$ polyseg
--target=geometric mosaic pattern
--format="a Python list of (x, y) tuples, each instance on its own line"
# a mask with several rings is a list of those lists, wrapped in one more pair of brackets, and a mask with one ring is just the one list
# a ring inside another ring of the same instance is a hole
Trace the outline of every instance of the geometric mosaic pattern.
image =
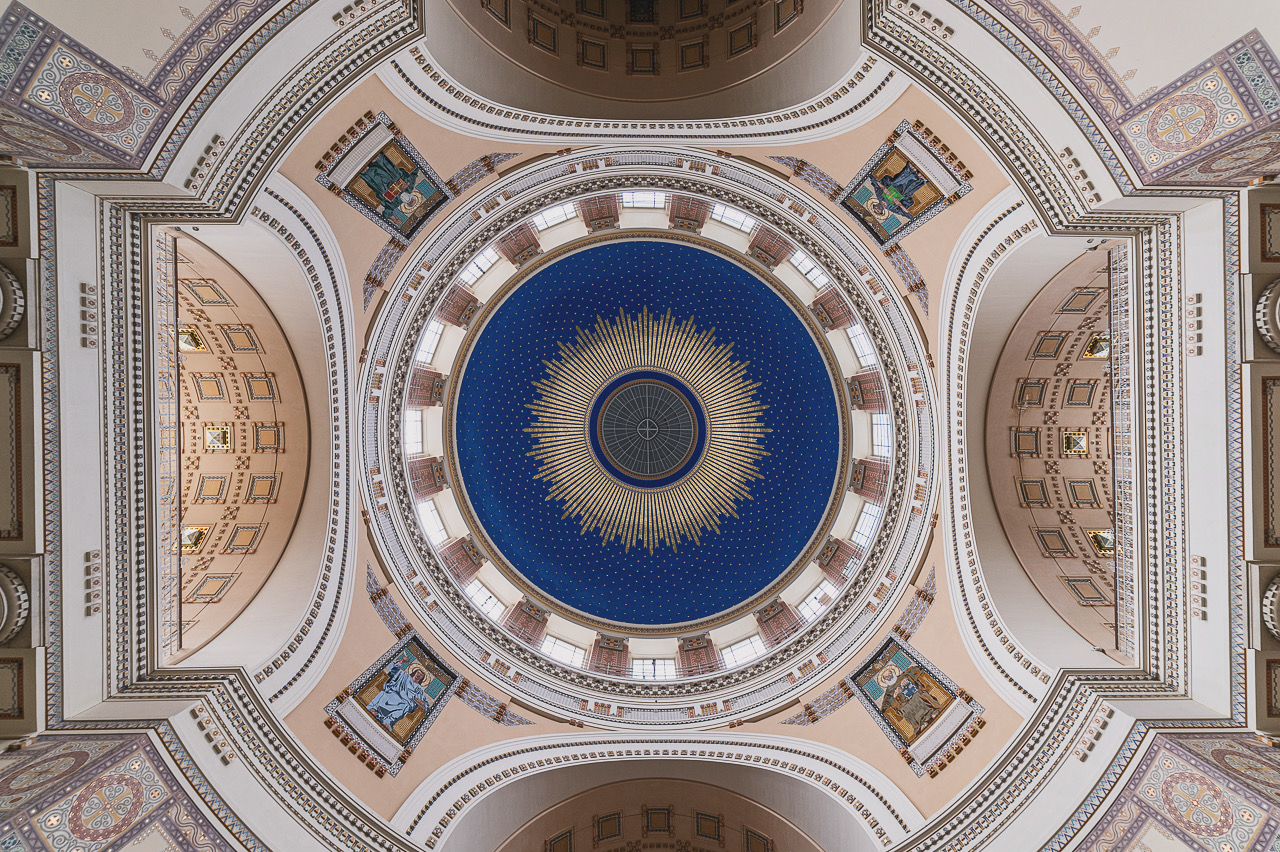
[(534, 723), (530, 720), (510, 711), (507, 704), (498, 700), (493, 696), (464, 679), (457, 689), (456, 694), (461, 701), (494, 721), (507, 726), (529, 725)]
[(385, 588), (381, 587), (371, 565), (366, 563), (366, 590), (372, 603), (384, 623), (397, 639), (401, 638), (409, 632), (412, 628), (403, 615), (397, 604)]
[(199, 26), (192, 26), (145, 78), (127, 74), (19, 3), (14, 1), (0, 17), (0, 100), (0, 152), (23, 158), (33, 166), (141, 166), (173, 112), (208, 69), (273, 3), (263, 0), (219, 0), (208, 7)]
[(936, 592), (936, 571), (932, 568), (923, 586), (917, 590), (901, 616), (892, 629), (893, 632), (900, 636), (905, 640), (909, 640), (931, 608)]
[(101, 850), (139, 848), (209, 852), (237, 848), (226, 842), (184, 792), (145, 733), (114, 735), (43, 735), (21, 751), (0, 753), (0, 812), (6, 820), (0, 824), (0, 850)]
[(790, 156), (770, 156), (769, 159), (792, 169), (793, 173), (825, 196), (833, 199), (839, 195), (843, 188), (837, 181), (824, 171), (805, 160)]
[(1129, 850), (1186, 848), (1208, 852), (1250, 852), (1273, 849), (1280, 836), (1280, 763), (1274, 749), (1265, 746), (1249, 733), (1187, 734), (1158, 734), (1134, 773), (1103, 817), (1078, 848), (1087, 849)]
[(993, 0), (992, 4), (1053, 59), (1058, 72), (1069, 80), (1099, 114), (1144, 184), (1243, 184), (1253, 177), (1274, 169), (1280, 158), (1280, 69), (1275, 54), (1255, 28), (1160, 89), (1135, 98), (1107, 60), (1081, 31), (1048, 0)]

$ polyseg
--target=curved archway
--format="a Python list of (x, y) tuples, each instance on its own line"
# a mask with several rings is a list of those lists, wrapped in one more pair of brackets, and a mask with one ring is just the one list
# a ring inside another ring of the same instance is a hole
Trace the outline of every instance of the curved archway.
[(496, 852), (521, 852), (544, 844), (552, 849), (584, 848), (589, 840), (594, 848), (603, 843), (609, 848), (639, 841), (643, 837), (695, 843), (699, 846), (715, 844), (731, 849), (781, 849), (790, 852), (822, 852), (822, 848), (802, 829), (766, 806), (728, 788), (699, 781), (657, 776), (610, 783), (569, 797), (534, 817), (497, 848)]
[(462, 755), (436, 770), (407, 799), (390, 822), (429, 848), (497, 848), (539, 815), (578, 796), (620, 781), (663, 778), (730, 789), (798, 828), (822, 849), (872, 850), (896, 843), (925, 821), (914, 805), (878, 770), (847, 752), (787, 737), (723, 735), (714, 739), (675, 732), (656, 738), (601, 733), (591, 737), (544, 736), (487, 746)]
[[(957, 282), (955, 301), (947, 305), (950, 357), (961, 367), (948, 377), (942, 400), (948, 404), (952, 468), (985, 472), (987, 465), (988, 402), (998, 359), (1016, 323), (1032, 300), (1061, 269), (1099, 241), (1096, 237), (1051, 237), (1043, 233), (1035, 215), (1012, 192), (992, 200), (974, 219), (950, 259), (948, 278)], [(951, 575), (958, 617), (972, 620), (975, 630), (964, 634), (972, 655), (995, 664), (978, 667), (1014, 706), (1028, 707), (1051, 680), (1052, 672), (1062, 668), (1107, 665), (1109, 661), (1078, 635), (1044, 600), (1022, 568), (1006, 536), (995, 507), (994, 484), (987, 476), (969, 475), (964, 486), (951, 490), (955, 530), (952, 547), (959, 569)]]
[[(763, 29), (776, 30), (775, 20), (754, 26), (754, 45), (729, 56), (730, 44), (724, 44), (724, 61), (712, 67), (678, 72), (678, 55), (671, 55), (660, 75), (636, 69), (633, 55), (641, 46), (650, 48), (648, 61), (659, 64), (659, 39), (657, 25), (640, 25), (653, 30), (651, 39), (611, 38), (609, 24), (601, 20), (606, 68), (617, 67), (618, 74), (575, 62), (572, 52), (582, 50), (581, 40), (594, 41), (595, 28), (584, 16), (576, 44), (558, 45), (560, 39), (567, 41), (575, 28), (521, 12), (515, 24), (529, 26), (528, 38), (515, 27), (510, 31), (476, 3), (474, 14), (464, 14), (447, 0), (429, 0), (427, 13), (436, 28), (427, 44), (432, 57), (464, 87), (483, 98), (496, 100), (517, 109), (594, 119), (710, 119), (789, 108), (816, 95), (839, 80), (852, 64), (846, 47), (859, 42), (859, 5), (846, 3), (804, 12), (817, 20), (816, 26), (799, 17), (776, 34), (762, 37)], [(603, 85), (566, 84), (586, 73), (601, 77)], [(608, 60), (608, 50), (621, 52), (625, 43), (629, 47), (627, 60)], [(699, 41), (716, 30), (688, 35), (683, 41)], [(493, 4), (509, 7), (514, 21), (518, 3)], [(702, 55), (710, 61), (712, 50), (709, 44)], [(733, 30), (727, 20), (715, 29)], [(551, 36), (548, 24), (563, 32)], [(613, 28), (621, 36), (628, 24)]]
[(1112, 390), (1110, 350), (1112, 250), (1121, 250), (1119, 242), (1097, 241), (1055, 275), (1032, 300), (1012, 329), (994, 371), (986, 412), (987, 468), (997, 511), (1016, 557), (1048, 605), (1093, 647), (1129, 663), (1117, 633), (1117, 613), (1132, 608), (1132, 590), (1117, 584), (1115, 557)]

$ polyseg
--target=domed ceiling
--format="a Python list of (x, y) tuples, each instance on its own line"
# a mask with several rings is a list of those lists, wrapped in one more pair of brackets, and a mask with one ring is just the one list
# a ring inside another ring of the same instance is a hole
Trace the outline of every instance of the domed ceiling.
[[(1280, 808), (1245, 794), (1248, 771), (1275, 781), (1280, 769), (1249, 728), (1280, 738), (1280, 645), (1249, 616), (1280, 563), (1280, 474), (1264, 464), (1280, 437), (1280, 363), (1241, 321), (1280, 266), (1280, 106), (1279, 24), (1258, 0), (1230, 0), (1209, 17), (1182, 5), (1013, 2), (611, 2), (396, 0), (226, 0), (198, 10), (45, 0), (7, 7), (0, 38), (14, 72), (0, 82), (0, 254), (31, 309), (0, 332), (0, 404), (14, 451), (4, 523), (5, 601), (30, 586), (30, 615), (0, 658), (0, 733), (39, 736), (0, 768), (0, 787), (41, 775), (0, 821), (0, 846), (153, 845), (285, 849), (631, 848), (787, 848), (792, 825), (825, 850), (1175, 848), (1272, 848), (1280, 836)], [(1109, 299), (1076, 293), (1018, 339), (1018, 317), (1055, 274), (1076, 261)], [(182, 249), (188, 234), (244, 278), (265, 306), (252, 338), (240, 303)], [(1127, 643), (1128, 666), (1054, 610), (1042, 586), (1095, 617), (1098, 641)], [(110, 825), (81, 825), (76, 806), (128, 788)], [(1104, 326), (1110, 333), (1105, 368), (1070, 360)], [(700, 786), (686, 794), (606, 790), (666, 778)], [(1212, 826), (1169, 805), (1178, 795), (1213, 811)], [(263, 575), (260, 587), (221, 569), (234, 561)], [(1018, 536), (1045, 572), (1024, 571)], [(83, 765), (62, 775), (49, 768), (59, 754)], [(1159, 731), (1187, 727), (1181, 750)]]
[(594, 619), (650, 627), (704, 620), (751, 604), (807, 561), (831, 520), (831, 504), (843, 481), (844, 420), (841, 390), (832, 375), (833, 357), (794, 296), (708, 248), (662, 238), (613, 240), (556, 258), (505, 287), (475, 325), (459, 359), (466, 364), (450, 398), (456, 472), (491, 556), (535, 593)]

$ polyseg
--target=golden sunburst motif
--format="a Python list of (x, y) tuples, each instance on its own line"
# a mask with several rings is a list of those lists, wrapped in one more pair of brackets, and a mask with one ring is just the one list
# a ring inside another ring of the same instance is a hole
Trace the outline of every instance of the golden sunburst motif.
[(547, 377), (534, 383), (540, 397), (528, 406), (538, 418), (527, 430), (537, 441), (530, 454), (542, 463), (535, 477), (551, 483), (547, 499), (563, 502), (564, 516), (580, 520), (582, 534), (598, 530), (603, 543), (618, 540), (627, 550), (640, 545), (651, 553), (663, 542), (675, 550), (683, 540), (697, 544), (705, 531), (719, 532), (722, 519), (736, 516), (740, 501), (751, 500), (749, 485), (762, 477), (755, 463), (768, 454), (759, 443), (769, 430), (758, 421), (766, 407), (754, 397), (758, 384), (746, 378), (747, 362), (732, 360), (732, 343), (717, 343), (714, 328), (698, 330), (692, 318), (677, 323), (669, 312), (658, 318), (645, 309), (637, 318), (622, 312), (611, 322), (598, 317), (593, 331), (577, 329), (576, 342), (559, 342), (560, 357), (546, 363)]

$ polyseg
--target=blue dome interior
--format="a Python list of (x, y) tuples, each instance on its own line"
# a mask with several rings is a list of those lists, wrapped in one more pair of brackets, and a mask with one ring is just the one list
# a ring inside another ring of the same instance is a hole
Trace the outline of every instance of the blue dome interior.
[[(827, 510), (839, 467), (841, 438), (837, 395), (819, 348), (787, 302), (756, 276), (723, 257), (695, 246), (664, 240), (625, 239), (602, 244), (562, 257), (522, 282), (488, 318), (466, 361), (457, 398), (453, 430), (457, 459), (467, 500), (489, 539), (527, 582), (562, 604), (602, 620), (644, 626), (669, 625), (708, 618), (755, 597), (787, 571), (804, 549)], [(751, 500), (739, 501), (738, 517), (723, 517), (719, 532), (704, 531), (699, 542), (649, 550), (602, 541), (599, 531), (583, 533), (579, 519), (564, 517), (562, 503), (548, 499), (550, 484), (535, 478), (540, 463), (529, 455), (535, 441), (526, 430), (535, 420), (528, 406), (538, 395), (533, 383), (547, 376), (546, 364), (560, 356), (559, 343), (575, 341), (576, 330), (625, 313), (637, 315), (644, 309), (681, 320), (692, 317), (700, 330), (714, 327), (717, 342), (732, 342), (734, 359), (748, 362), (746, 375), (758, 384), (756, 399), (768, 407), (758, 419), (771, 430), (760, 442), (769, 454), (757, 463), (761, 477), (750, 485)]]

